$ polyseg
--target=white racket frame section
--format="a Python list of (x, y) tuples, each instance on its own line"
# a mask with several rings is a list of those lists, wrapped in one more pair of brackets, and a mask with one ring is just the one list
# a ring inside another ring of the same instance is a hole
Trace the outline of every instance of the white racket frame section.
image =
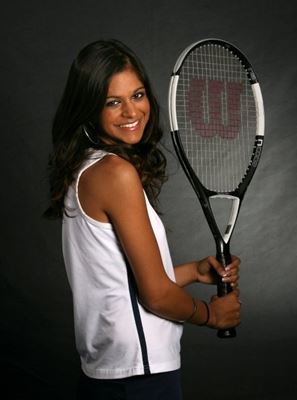
[(256, 126), (257, 132), (257, 136), (264, 136), (265, 126), (265, 119), (264, 108), (263, 99), (259, 83), (258, 82), (251, 85), (253, 93), (255, 100), (256, 111), (257, 121), (257, 128)]

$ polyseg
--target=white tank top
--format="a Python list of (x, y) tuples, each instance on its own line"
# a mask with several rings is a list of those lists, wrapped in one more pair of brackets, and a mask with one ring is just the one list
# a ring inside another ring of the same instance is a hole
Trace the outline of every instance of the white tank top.
[[(108, 379), (121, 378), (130, 376), (170, 371), (180, 368), (180, 340), (182, 333), (182, 324), (169, 321), (146, 311), (137, 300), (136, 289), (133, 277), (113, 228), (112, 224), (100, 222), (91, 218), (83, 211), (78, 198), (78, 184), (82, 172), (106, 155), (104, 151), (99, 150), (90, 152), (88, 159), (81, 168), (74, 183), (69, 188), (65, 201), (66, 209), (69, 217), (64, 216), (62, 227), (63, 254), (67, 273), (73, 296), (76, 345), (81, 359), (82, 368), (85, 374), (94, 378)], [(170, 279), (175, 280), (173, 268), (164, 227), (159, 217), (145, 196), (147, 209), (152, 227), (158, 243), (164, 267)]]

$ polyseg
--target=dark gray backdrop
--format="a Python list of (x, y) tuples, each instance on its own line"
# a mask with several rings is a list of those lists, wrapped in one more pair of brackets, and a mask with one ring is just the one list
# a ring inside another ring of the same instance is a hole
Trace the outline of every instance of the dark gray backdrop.
[[(295, 300), (296, 276), (296, 164), (296, 67), (297, 63), (296, 40), (296, 1), (251, 0), (211, 1), (188, 0), (178, 1), (109, 1), (89, 0), (81, 1), (30, 1), (11, 1), (1, 12), (1, 173), (1, 288), (1, 361), (3, 381), (9, 384), (12, 391), (9, 398), (52, 398), (60, 393), (64, 399), (72, 399), (79, 366), (74, 344), (71, 295), (66, 279), (61, 255), (59, 223), (43, 221), (40, 216), (46, 205), (46, 165), (50, 144), (51, 120), (61, 94), (70, 64), (80, 48), (89, 42), (101, 38), (115, 37), (125, 42), (139, 54), (147, 67), (162, 107), (170, 178), (161, 195), (161, 206), (175, 263), (214, 254), (214, 245), (197, 201), (175, 158), (169, 136), (167, 116), (167, 93), (170, 73), (177, 56), (186, 45), (205, 37), (218, 37), (233, 42), (248, 55), (261, 81), (266, 111), (266, 140), (261, 163), (245, 199), (232, 242), (232, 252), (241, 256), (241, 296), (243, 303), (243, 320), (236, 339), (224, 341), (217, 339), (214, 330), (186, 326), (183, 341), (183, 373), (185, 400), (199, 399), (294, 399), (297, 393), (295, 348), (297, 307)], [(190, 291), (207, 299), (213, 290), (191, 286)]]

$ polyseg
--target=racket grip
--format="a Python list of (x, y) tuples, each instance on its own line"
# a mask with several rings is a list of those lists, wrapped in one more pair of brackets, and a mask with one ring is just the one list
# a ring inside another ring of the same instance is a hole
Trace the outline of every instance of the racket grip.
[[(232, 287), (228, 284), (223, 282), (219, 282), (217, 286), (217, 292), (219, 297), (220, 297), (224, 296), (232, 291)], [(217, 336), (220, 338), (231, 338), (236, 337), (236, 329), (234, 328), (229, 328), (225, 330), (218, 330), (217, 332)]]
[[(222, 282), (220, 279), (217, 285), (217, 293), (219, 297), (222, 297), (226, 295), (232, 291), (232, 286), (228, 283)], [(217, 256), (216, 257), (218, 261), (222, 264), (224, 268), (231, 262), (231, 256), (228, 248), (227, 252), (225, 248), (225, 252), (217, 252)], [(220, 338), (232, 338), (236, 337), (236, 329), (234, 328), (227, 328), (229, 329), (222, 330), (218, 330), (216, 335)]]

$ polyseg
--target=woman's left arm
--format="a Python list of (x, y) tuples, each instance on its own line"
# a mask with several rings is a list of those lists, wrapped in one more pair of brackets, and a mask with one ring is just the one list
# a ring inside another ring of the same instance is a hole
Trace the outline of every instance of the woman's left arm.
[(237, 287), (239, 276), (239, 272), (240, 260), (237, 256), (232, 256), (232, 262), (224, 269), (221, 264), (217, 261), (215, 257), (209, 256), (199, 261), (195, 261), (179, 265), (175, 267), (175, 273), (176, 283), (181, 287), (185, 286), (192, 283), (197, 282), (208, 284), (216, 284), (220, 276), (223, 282), (230, 283), (233, 288)]

